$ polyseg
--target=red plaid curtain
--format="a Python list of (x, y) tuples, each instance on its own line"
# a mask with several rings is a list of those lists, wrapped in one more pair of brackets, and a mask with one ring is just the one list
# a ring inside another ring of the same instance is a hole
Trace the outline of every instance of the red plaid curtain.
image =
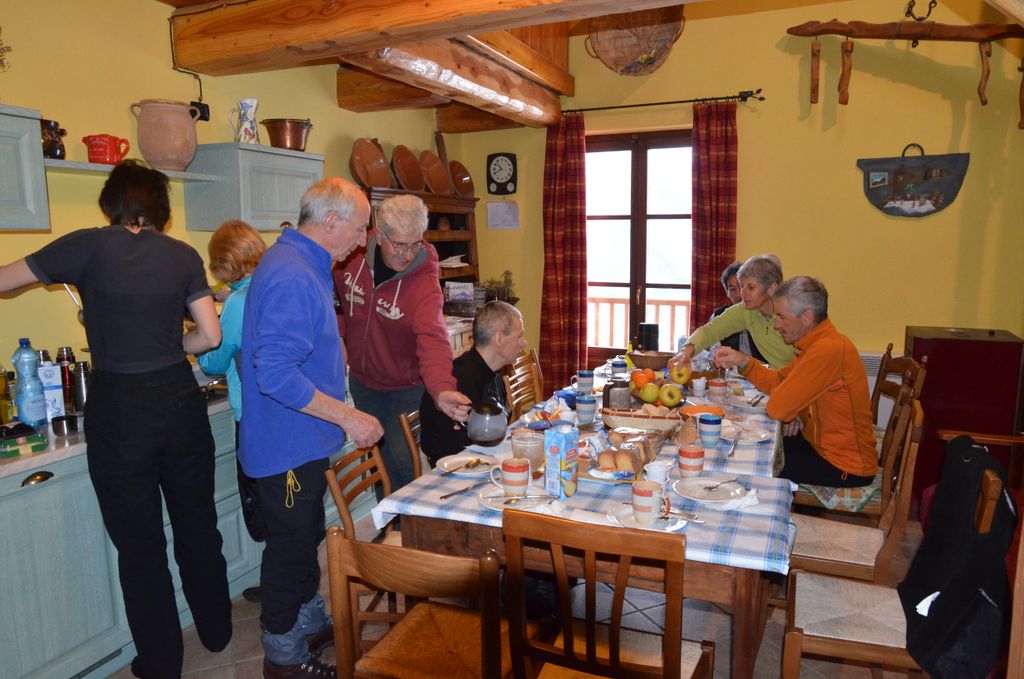
[(544, 388), (548, 394), (567, 383), (578, 368), (586, 366), (587, 356), (586, 326), (587, 322), (586, 196), (585, 189), (585, 127), (582, 113), (563, 114), (560, 124), (547, 128), (545, 161), (543, 206), (545, 259), (540, 334), (540, 361), (545, 381)]
[(690, 331), (705, 323), (714, 309), (719, 306), (722, 295), (719, 281), (721, 273), (735, 258), (737, 183), (737, 155), (736, 102), (728, 101), (695, 104), (693, 110), (692, 156), (693, 208), (692, 289), (691, 294)]

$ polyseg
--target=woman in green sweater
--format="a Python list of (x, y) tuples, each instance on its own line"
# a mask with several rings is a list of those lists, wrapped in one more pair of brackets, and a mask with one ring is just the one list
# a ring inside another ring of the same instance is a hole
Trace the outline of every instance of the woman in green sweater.
[(740, 268), (738, 272), (742, 301), (732, 306), (690, 335), (681, 351), (670, 360), (669, 367), (680, 364), (689, 365), (694, 354), (707, 348), (733, 334), (745, 330), (749, 332), (754, 343), (773, 369), (779, 369), (789, 363), (795, 355), (793, 347), (785, 343), (781, 336), (773, 327), (774, 309), (773, 294), (783, 280), (781, 261), (774, 254), (752, 256)]

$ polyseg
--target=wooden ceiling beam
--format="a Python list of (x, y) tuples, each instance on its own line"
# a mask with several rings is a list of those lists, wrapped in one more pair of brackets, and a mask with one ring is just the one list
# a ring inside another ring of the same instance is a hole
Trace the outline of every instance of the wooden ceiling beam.
[(175, 65), (205, 74), (218, 75), (256, 72), (303, 65), (312, 61), (401, 44), (496, 31), (508, 28), (551, 23), (679, 4), (681, 0), (632, 0), (627, 5), (618, 0), (356, 0), (337, 2), (331, 0), (251, 0), (243, 3), (221, 2), (174, 10), (170, 19)]
[(383, 77), (351, 65), (340, 65), (336, 77), (337, 102), (339, 107), (350, 111), (362, 113), (388, 110), (426, 108), (441, 106), (451, 103), (449, 98), (388, 78)]
[(435, 112), (436, 128), (443, 133), (460, 133), (489, 131), (522, 127), (523, 125), (514, 121), (456, 102), (444, 106), (438, 107)]
[(574, 77), (563, 68), (558, 67), (528, 45), (506, 31), (501, 31), (471, 36), (461, 36), (454, 39), (467, 47), (476, 51), (536, 82), (564, 96), (574, 96)]
[(559, 120), (561, 112), (559, 97), (552, 91), (495, 62), (453, 41), (439, 40), (385, 48), (363, 53), (345, 55), (345, 61), (375, 73), (491, 113), (531, 127), (551, 126)]

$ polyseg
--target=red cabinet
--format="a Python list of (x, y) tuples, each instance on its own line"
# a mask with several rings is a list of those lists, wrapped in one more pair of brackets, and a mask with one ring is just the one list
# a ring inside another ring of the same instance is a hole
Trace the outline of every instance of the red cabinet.
[[(913, 500), (916, 505), (925, 489), (937, 482), (947, 445), (936, 437), (938, 429), (956, 429), (995, 434), (1012, 434), (1024, 428), (1024, 341), (1006, 330), (996, 330), (914, 326), (907, 326), (904, 353), (919, 361), (927, 355), (927, 373), (921, 399), (925, 415), (923, 437), (919, 450), (913, 489)], [(1008, 468), (1009, 451), (1005, 448), (991, 448), (992, 453)]]

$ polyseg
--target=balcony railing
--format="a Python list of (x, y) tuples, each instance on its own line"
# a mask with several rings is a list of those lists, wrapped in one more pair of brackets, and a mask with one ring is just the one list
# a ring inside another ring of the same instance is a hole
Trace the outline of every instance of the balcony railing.
[[(628, 321), (627, 300), (620, 297), (588, 297), (588, 342), (589, 346), (625, 347), (628, 341)], [(683, 335), (688, 334), (690, 300), (649, 300), (646, 305), (645, 322), (659, 323), (659, 351), (675, 351), (677, 339)]]

